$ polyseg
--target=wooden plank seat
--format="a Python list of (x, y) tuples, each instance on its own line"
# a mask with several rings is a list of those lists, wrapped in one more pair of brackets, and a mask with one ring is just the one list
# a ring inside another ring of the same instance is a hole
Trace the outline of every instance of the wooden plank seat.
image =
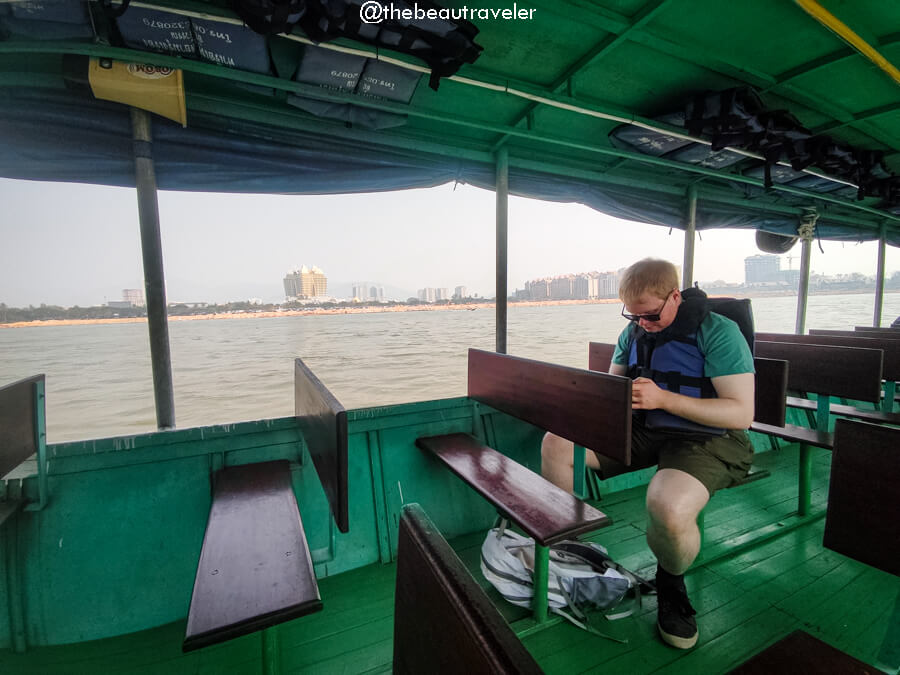
[[(320, 610), (322, 606), (315, 574), (292, 483), (290, 462), (285, 459), (223, 468), (215, 473), (211, 508), (204, 537), (188, 615), (183, 652), (218, 643)], [(347, 423), (345, 409), (300, 359), (295, 360), (295, 411), (297, 422), (328, 500), (335, 521), (342, 532), (348, 531), (347, 451)]]
[(773, 673), (815, 673), (819, 675), (871, 675), (875, 670), (871, 666), (820, 640), (801, 630), (796, 630), (734, 669), (729, 671), (729, 675), (769, 675)]
[(287, 459), (225, 468), (216, 473), (214, 494), (192, 595), (183, 650), (188, 651), (218, 643), (322, 609), (315, 576), (292, 485), (290, 467)]
[[(595, 448), (626, 464), (630, 463), (631, 382), (626, 378), (473, 349), (468, 352), (468, 398), (571, 440), (578, 445)], [(609, 525), (611, 521), (606, 515), (497, 451), (466, 434), (454, 433), (416, 439), (417, 446), (439, 460), (536, 541), (536, 588), (543, 586), (544, 592), (535, 592), (534, 613), (539, 622), (546, 618), (546, 582), (549, 544)]]
[(419, 439), (416, 443), (439, 458), (454, 473), (494, 505), (503, 516), (517, 523), (526, 534), (542, 545), (547, 546), (611, 524), (608, 516), (569, 493), (556, 487), (537, 474), (499, 452), (480, 443), (468, 434), (456, 433)]
[[(781, 342), (878, 349), (883, 350), (882, 377), (892, 383), (900, 379), (900, 339), (881, 339), (870, 336), (860, 337), (859, 333), (844, 332), (840, 335), (805, 335), (770, 333), (756, 333), (756, 340), (771, 342)], [(900, 413), (890, 413), (891, 405), (885, 405), (883, 410), (867, 410), (848, 405), (830, 403), (830, 413), (877, 423), (900, 424)], [(817, 402), (804, 398), (792, 396), (788, 398), (788, 406), (808, 410), (816, 410)]]
[(499, 675), (536, 675), (543, 672), (485, 593), (418, 504), (408, 504), (403, 507), (399, 527), (394, 618), (393, 672), (402, 675), (476, 673), (489, 673)]

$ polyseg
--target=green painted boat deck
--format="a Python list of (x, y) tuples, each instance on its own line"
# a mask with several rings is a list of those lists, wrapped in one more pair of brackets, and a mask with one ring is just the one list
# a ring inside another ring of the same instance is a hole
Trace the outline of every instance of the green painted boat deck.
[[(562, 622), (523, 637), (524, 643), (547, 673), (724, 673), (799, 627), (868, 664), (878, 665), (880, 656), (895, 664), (900, 660), (899, 579), (822, 547), (823, 519), (819, 517), (769, 541), (694, 568), (687, 577), (688, 588), (699, 618), (700, 638), (697, 648), (684, 652), (666, 646), (656, 637), (654, 597), (646, 597), (638, 614), (610, 623), (597, 613), (593, 621), (601, 631), (629, 641), (624, 645), (589, 633)], [(324, 611), (280, 625), (276, 630), (281, 673), (390, 673), (392, 657), (394, 563), (371, 565), (320, 580)], [(180, 653), (185, 624), (181, 620), (152, 630), (74, 645), (33, 648), (23, 654), (0, 650), (0, 672), (22, 674), (82, 673), (263, 674), (263, 641), (258, 633), (188, 654)], [(728, 540), (772, 523), (789, 520), (796, 508), (798, 448), (792, 445), (783, 450), (758, 454), (755, 468), (772, 470), (770, 478), (718, 493), (707, 508), (705, 518), (705, 546)], [(655, 564), (644, 539), (643, 485), (604, 496), (598, 506), (613, 517), (614, 524), (591, 537), (607, 546), (614, 558), (629, 568), (652, 575)], [(824, 509), (831, 453), (814, 449), (812, 502), (814, 510)], [(482, 585), (486, 585), (477, 568), (483, 532), (454, 538), (451, 543)], [(530, 625), (527, 611), (506, 604), (494, 591), (487, 590), (517, 631)]]

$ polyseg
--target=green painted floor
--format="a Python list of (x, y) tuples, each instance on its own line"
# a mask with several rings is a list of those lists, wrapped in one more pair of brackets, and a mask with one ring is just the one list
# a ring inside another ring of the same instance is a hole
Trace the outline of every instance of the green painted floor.
[[(645, 598), (640, 613), (612, 623), (595, 616), (598, 628), (629, 642), (622, 644), (587, 633), (563, 622), (524, 637), (525, 644), (547, 673), (724, 673), (798, 627), (861, 660), (887, 669), (878, 656), (896, 665), (900, 660), (900, 580), (821, 547), (824, 519), (816, 519), (764, 543), (696, 567), (686, 578), (700, 627), (700, 643), (687, 653), (664, 646), (655, 635), (655, 598)], [(277, 627), (282, 673), (390, 673), (392, 654), (392, 617), (394, 565), (374, 565), (320, 581), (325, 611)], [(185, 655), (179, 652), (185, 623), (179, 622), (137, 634), (76, 645), (36, 649), (20, 655), (0, 650), (0, 673), (47, 675), (59, 673), (263, 674), (261, 638), (256, 634)], [(774, 523), (789, 524), (796, 507), (797, 449), (760, 454), (755, 466), (773, 471), (769, 478), (715, 495), (705, 515), (705, 551), (714, 551), (757, 532)], [(644, 542), (643, 488), (637, 487), (605, 497), (599, 505), (616, 523), (595, 535), (623, 565), (652, 576), (655, 564)], [(813, 508), (824, 508), (830, 453), (814, 451)], [(483, 534), (478, 533), (451, 542), (478, 579), (477, 564)], [(528, 626), (527, 612), (503, 603), (495, 592), (489, 592), (517, 630)], [(891, 625), (891, 639), (884, 641)]]

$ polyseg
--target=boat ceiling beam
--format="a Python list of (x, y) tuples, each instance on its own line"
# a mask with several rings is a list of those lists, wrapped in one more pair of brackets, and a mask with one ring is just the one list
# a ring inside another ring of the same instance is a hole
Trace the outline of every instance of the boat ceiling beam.
[[(838, 64), (849, 59), (862, 58), (860, 54), (850, 47), (844, 47), (833, 52), (784, 72), (775, 77), (775, 81), (769, 88), (777, 87), (787, 83), (791, 80), (810, 74), (820, 69)], [(892, 34), (879, 40), (874, 44), (881, 49), (889, 48), (900, 42), (900, 34)], [(763, 93), (769, 90), (765, 89)]]
[(861, 122), (866, 122), (879, 117), (893, 113), (900, 110), (900, 103), (893, 103), (870, 109), (853, 115), (852, 120), (845, 122), (839, 122), (822, 125), (811, 130), (815, 134), (821, 134), (828, 133), (846, 126), (856, 126)]
[[(568, 86), (568, 92), (571, 97), (574, 89), (573, 81), (576, 76), (590, 66), (594, 64), (616, 47), (626, 41), (631, 34), (639, 29), (657, 14), (670, 0), (655, 0), (648, 3), (634, 16), (629, 24), (621, 30), (614, 32), (598, 43), (570, 66), (546, 88), (555, 94), (564, 86)], [(528, 118), (538, 106), (538, 102), (530, 102), (525, 108), (510, 124), (515, 127)], [(494, 143), (492, 150), (495, 151), (508, 140), (509, 136), (504, 135)]]

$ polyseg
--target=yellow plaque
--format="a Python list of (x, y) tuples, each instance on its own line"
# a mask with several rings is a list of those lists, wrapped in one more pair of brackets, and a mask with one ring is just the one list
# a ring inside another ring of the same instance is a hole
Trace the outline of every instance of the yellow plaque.
[(99, 99), (119, 102), (155, 113), (186, 126), (186, 108), (182, 70), (145, 64), (127, 63), (106, 59), (90, 58), (88, 77), (94, 96)]

